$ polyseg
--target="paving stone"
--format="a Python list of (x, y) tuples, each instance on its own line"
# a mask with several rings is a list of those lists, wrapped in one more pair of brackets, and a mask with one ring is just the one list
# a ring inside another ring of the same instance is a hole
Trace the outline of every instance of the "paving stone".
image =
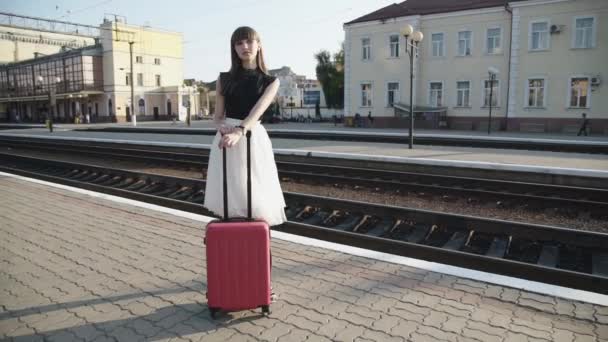
[(217, 330), (209, 333), (210, 334), (205, 335), (198, 339), (198, 341), (203, 342), (229, 341), (234, 336), (238, 334), (235, 330), (225, 328), (221, 328)]
[(358, 337), (363, 336), (366, 330), (361, 326), (356, 325), (348, 324), (346, 328), (338, 332), (337, 333), (334, 339), (336, 341), (351, 341)]
[(307, 331), (295, 328), (291, 329), (289, 333), (278, 338), (276, 342), (284, 342), (301, 341), (305, 341), (307, 338), (311, 333)]
[(435, 338), (435, 340), (454, 341), (458, 341), (459, 335), (447, 332), (437, 328), (433, 327), (420, 325), (417, 330), (412, 336), (412, 340), (416, 341), (418, 340), (414, 337), (417, 333), (422, 335), (431, 336)]
[(260, 339), (267, 341), (276, 341), (281, 337), (286, 335), (290, 333), (293, 328), (293, 326), (286, 324), (282, 322), (276, 322), (271, 328), (267, 328), (262, 331), (259, 335)]
[[(8, 223), (0, 227), (0, 317), (0, 338), (21, 334), (16, 341), (41, 339), (32, 328), (46, 334), (47, 340), (128, 341), (146, 340), (163, 341), (301, 341), (443, 341), (587, 341), (608, 342), (608, 308), (403, 266), (273, 239), (273, 286), (280, 296), (269, 317), (259, 317), (259, 311), (246, 310), (223, 315), (216, 320), (210, 320), (206, 307), (205, 260), (201, 224), (191, 220), (12, 179), (0, 178), (0, 204), (18, 219), (0, 211), (0, 221)], [(47, 218), (52, 212), (54, 220)]]
[(399, 336), (392, 336), (382, 331), (366, 330), (363, 335), (363, 337), (369, 339), (373, 341), (382, 342), (386, 341), (389, 342), (403, 342), (406, 340), (405, 339)]
[(569, 331), (557, 328), (554, 328), (554, 332), (552, 336), (552, 340), (558, 342), (573, 342), (575, 337), (573, 333)]
[(398, 316), (393, 316), (383, 315), (380, 319), (373, 322), (372, 327), (377, 330), (384, 331), (391, 331), (394, 327), (398, 325), (401, 320)]

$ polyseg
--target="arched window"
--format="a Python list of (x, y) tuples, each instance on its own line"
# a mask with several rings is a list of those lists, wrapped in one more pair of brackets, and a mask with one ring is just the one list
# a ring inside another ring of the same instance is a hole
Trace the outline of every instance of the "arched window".
[(141, 115), (145, 115), (145, 103), (144, 99), (139, 99), (138, 103), (139, 107), (139, 114)]

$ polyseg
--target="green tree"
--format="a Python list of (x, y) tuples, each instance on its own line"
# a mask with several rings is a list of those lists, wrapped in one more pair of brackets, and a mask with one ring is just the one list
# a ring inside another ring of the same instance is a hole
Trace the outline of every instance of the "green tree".
[(342, 45), (340, 50), (332, 56), (330, 52), (326, 50), (323, 50), (315, 54), (314, 56), (317, 61), (316, 72), (317, 78), (321, 85), (325, 96), (327, 107), (332, 108), (343, 108), (344, 102), (344, 50)]

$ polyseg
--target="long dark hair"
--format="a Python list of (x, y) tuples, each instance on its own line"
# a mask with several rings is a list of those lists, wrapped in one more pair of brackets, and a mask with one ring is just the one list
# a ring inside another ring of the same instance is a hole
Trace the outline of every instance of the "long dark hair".
[[(258, 33), (252, 28), (247, 26), (243, 26), (237, 28), (234, 32), (231, 37), (230, 43), (231, 59), (231, 66), (230, 73), (233, 78), (242, 70), (242, 62), (237, 53), (235, 49), (235, 44), (239, 41), (248, 39), (255, 40), (260, 44), (260, 37)], [(256, 56), (256, 64), (258, 69), (265, 74), (268, 74), (263, 54), (263, 49), (260, 45), (260, 48)]]

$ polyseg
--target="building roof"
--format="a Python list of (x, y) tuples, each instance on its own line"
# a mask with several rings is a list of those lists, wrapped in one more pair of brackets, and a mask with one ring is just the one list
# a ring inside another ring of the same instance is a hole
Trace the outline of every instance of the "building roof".
[(270, 69), (268, 70), (268, 74), (272, 76), (281, 75), (295, 75), (295, 74), (291, 69), (291, 68), (287, 66), (283, 66), (283, 67), (275, 69)]
[(346, 23), (344, 25), (379, 20), (384, 20), (399, 17), (418, 15), (427, 15), (431, 14), (452, 12), (466, 10), (505, 6), (508, 2), (521, 1), (527, 0), (407, 0), (398, 4), (394, 3)]

